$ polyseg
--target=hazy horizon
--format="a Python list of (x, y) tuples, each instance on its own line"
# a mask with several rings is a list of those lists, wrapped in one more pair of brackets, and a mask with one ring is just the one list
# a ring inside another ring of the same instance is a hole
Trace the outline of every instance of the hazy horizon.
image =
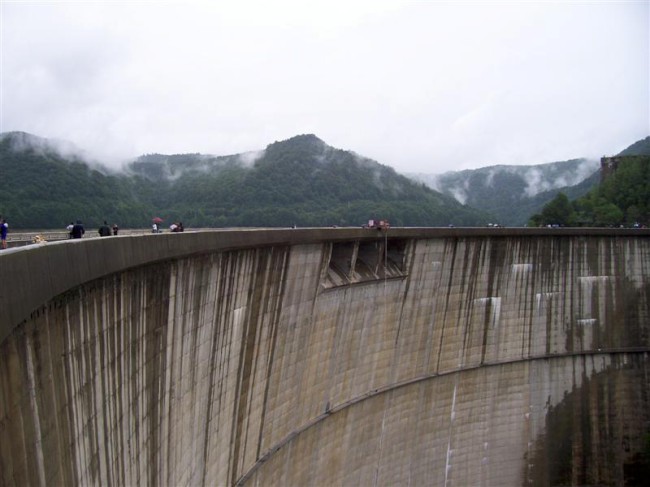
[[(26, 134), (30, 140), (18, 140), (14, 145), (13, 149), (22, 150), (27, 144), (32, 148), (53, 150), (64, 158), (77, 157), (92, 165), (97, 164), (104, 166), (105, 168), (122, 172), (131, 163), (142, 157), (154, 155), (169, 156), (197, 155), (208, 158), (224, 158), (237, 157), (243, 166), (249, 166), (264, 155), (266, 148), (233, 154), (216, 154), (200, 153), (195, 151), (180, 153), (170, 153), (152, 152), (138, 155), (131, 158), (127, 158), (109, 165), (97, 158), (91, 153), (66, 140), (58, 139), (50, 139), (26, 132), (20, 131), (1, 132), (0, 137), (12, 134)], [(596, 170), (600, 162), (600, 158), (575, 158), (557, 161), (546, 161), (538, 163), (524, 164), (494, 164), (467, 169), (449, 170), (438, 172), (403, 171), (390, 165), (367, 157), (353, 150), (344, 149), (364, 159), (372, 160), (382, 165), (391, 167), (399, 173), (412, 177), (430, 184), (432, 188), (439, 190), (433, 180), (417, 178), (420, 176), (439, 176), (449, 172), (458, 172), (491, 169), (502, 167), (512, 168), (520, 172), (526, 170), (537, 170), (541, 166), (571, 161), (579, 161), (580, 166)], [(590, 174), (585, 174), (578, 179), (582, 180)], [(305, 134), (299, 134), (286, 140)], [(329, 146), (336, 150), (341, 148)], [(272, 141), (267, 146), (272, 143), (281, 141)]]
[(521, 1), (513, 2), (406, 2), (402, 1), (314, 2), (175, 2), (0, 2), (0, 132), (21, 131), (45, 138), (68, 141), (109, 166), (148, 153), (229, 155), (262, 150), (270, 143), (310, 132), (331, 146), (359, 154), (404, 173), (439, 173), (497, 165), (530, 165), (615, 154), (650, 134), (650, 10), (648, 1), (604, 2)]

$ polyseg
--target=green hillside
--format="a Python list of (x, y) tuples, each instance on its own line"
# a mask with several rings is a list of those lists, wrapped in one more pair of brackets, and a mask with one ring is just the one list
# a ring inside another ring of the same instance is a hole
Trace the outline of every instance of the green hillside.
[(534, 226), (554, 224), (566, 226), (650, 226), (650, 136), (631, 145), (616, 156), (616, 170), (604, 181), (600, 182), (600, 174), (592, 189), (579, 197), (574, 194), (561, 192), (543, 206), (540, 212), (532, 215), (529, 224)]
[(534, 226), (541, 225), (556, 224), (564, 226), (624, 226), (628, 227), (637, 226), (650, 226), (650, 156), (646, 155), (617, 156), (617, 168), (605, 181), (595, 187), (585, 195), (571, 202), (565, 194), (561, 193), (544, 207), (540, 213), (534, 215), (529, 223)]
[(263, 151), (253, 156), (210, 157), (195, 155), (141, 158), (129, 166), (129, 171), (148, 180), (159, 188), (156, 204), (159, 211), (171, 218), (195, 222), (199, 225), (222, 226), (333, 226), (359, 226), (369, 218), (387, 218), (396, 226), (464, 225), (482, 224), (488, 218), (479, 212), (396, 173), (393, 169), (348, 151), (332, 148), (313, 135), (300, 135), (287, 140), (271, 144)]
[(638, 141), (631, 145), (627, 148), (619, 153), (618, 155), (624, 156), (635, 155), (650, 155), (650, 136)]
[(56, 145), (44, 139), (23, 133), (0, 134), (0, 172), (4, 190), (0, 206), (0, 213), (8, 219), (12, 228), (63, 228), (72, 220), (80, 219), (91, 226), (99, 226), (104, 219), (119, 222), (125, 226), (134, 226), (146, 221), (151, 210), (147, 204), (140, 201), (134, 179), (110, 174), (105, 168), (90, 165), (77, 157), (63, 157), (57, 151)]
[(583, 159), (570, 160), (534, 165), (498, 165), (469, 170), (447, 172), (439, 175), (414, 175), (414, 179), (423, 181), (431, 187), (456, 198), (469, 206), (482, 209), (492, 214), (495, 223), (510, 226), (521, 226), (526, 224), (531, 215), (539, 211), (561, 191), (575, 198), (583, 195), (599, 182), (598, 161)]
[[(412, 179), (424, 182), (432, 188), (454, 197), (468, 206), (482, 209), (494, 215), (495, 222), (508, 226), (526, 225), (534, 215), (539, 216), (547, 204), (553, 202), (560, 194), (570, 200), (576, 200), (584, 196), (600, 184), (600, 161), (582, 158), (534, 165), (497, 165), (462, 171), (453, 171), (437, 175), (427, 174), (411, 174)], [(650, 136), (632, 144), (617, 155), (623, 156), (640, 155), (650, 155)]]
[(119, 173), (88, 163), (81, 158), (61, 155), (55, 144), (32, 135), (21, 133), (0, 134), (0, 169), (5, 188), (9, 188), (0, 204), (0, 213), (8, 218), (12, 228), (62, 228), (70, 221), (80, 219), (90, 228), (99, 226), (103, 219), (127, 228), (148, 226), (152, 216), (161, 216), (166, 222), (183, 220), (185, 227), (258, 226), (299, 226), (360, 225), (370, 218), (387, 218), (395, 226), (483, 225), (490, 219), (484, 214), (396, 173), (393, 169), (348, 151), (332, 148), (313, 135), (303, 135), (269, 145), (263, 152), (220, 157), (192, 154), (171, 155), (151, 154), (140, 157)]

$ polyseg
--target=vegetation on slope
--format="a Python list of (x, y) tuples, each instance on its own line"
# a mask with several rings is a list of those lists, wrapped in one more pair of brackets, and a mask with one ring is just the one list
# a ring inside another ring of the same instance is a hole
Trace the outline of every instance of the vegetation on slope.
[(649, 136), (634, 143), (624, 150), (619, 153), (618, 156), (641, 155), (650, 155), (650, 136)]
[(650, 226), (650, 155), (624, 156), (620, 158), (617, 169), (604, 181), (583, 196), (571, 202), (565, 194), (561, 193), (545, 206), (540, 213), (532, 216), (529, 224), (534, 226), (547, 225), (578, 226)]
[(110, 175), (101, 167), (90, 167), (87, 163), (76, 157), (63, 158), (53, 146), (46, 144), (43, 139), (21, 133), (12, 135), (4, 133), (0, 140), (0, 172), (4, 189), (0, 209), (0, 213), (8, 219), (12, 228), (63, 228), (71, 221), (80, 218), (92, 226), (99, 226), (103, 220), (109, 218), (124, 225), (135, 225), (142, 222), (150, 212), (148, 206), (139, 201), (136, 189), (131, 180), (122, 176)]
[(387, 218), (396, 226), (421, 226), (454, 224), (461, 225), (481, 224), (486, 217), (452, 199), (397, 174), (393, 169), (349, 152), (332, 148), (312, 135), (301, 135), (288, 140), (271, 144), (249, 169), (231, 159), (213, 161), (220, 171), (186, 173), (168, 187), (169, 196), (164, 212), (174, 215), (190, 215), (193, 220), (220, 226), (289, 226), (360, 225), (369, 218)]
[(561, 191), (571, 198), (576, 198), (585, 194), (599, 182), (598, 162), (585, 159), (572, 160), (525, 166), (499, 165), (469, 170), (450, 172), (434, 176), (420, 175), (415, 178), (424, 181), (433, 188), (452, 196), (474, 208), (481, 208), (495, 216), (493, 222), (508, 226), (520, 226), (526, 224), (531, 215), (539, 211)]
[(533, 226), (557, 225), (571, 226), (650, 226), (650, 136), (634, 143), (617, 155), (618, 166), (612, 175), (581, 197), (570, 201), (571, 195), (561, 193), (542, 208), (541, 212), (533, 215), (528, 223)]
[(62, 228), (72, 220), (80, 219), (89, 227), (99, 226), (104, 219), (124, 227), (142, 227), (148, 225), (153, 215), (168, 221), (183, 221), (186, 227), (253, 226), (298, 226), (360, 225), (370, 218), (386, 218), (397, 226), (481, 225), (489, 221), (486, 215), (396, 173), (393, 169), (349, 152), (332, 148), (313, 135), (303, 135), (269, 145), (263, 153), (220, 157), (189, 154), (167, 156), (158, 154), (143, 156), (129, 165), (125, 174), (112, 174), (101, 167), (91, 167), (79, 158), (65, 157), (33, 135), (11, 133), (0, 136), (0, 167), (6, 192), (0, 207), (0, 214), (8, 216), (13, 228)]

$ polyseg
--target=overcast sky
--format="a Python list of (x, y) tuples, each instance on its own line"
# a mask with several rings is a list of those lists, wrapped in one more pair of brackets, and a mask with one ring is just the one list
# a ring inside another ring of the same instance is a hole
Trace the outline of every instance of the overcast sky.
[(154, 152), (168, 154), (194, 152), (223, 155), (259, 150), (270, 143), (311, 132), (334, 147), (353, 151), (403, 172), (435, 173), (500, 164), (537, 164), (581, 157), (612, 155), (650, 134), (650, 10), (648, 1), (488, 1), (484, 2), (388, 1), (238, 1), (217, 2), (18, 1), (0, 0), (1, 43), (0, 50), (0, 132), (23, 131), (44, 137), (68, 140), (106, 162)]

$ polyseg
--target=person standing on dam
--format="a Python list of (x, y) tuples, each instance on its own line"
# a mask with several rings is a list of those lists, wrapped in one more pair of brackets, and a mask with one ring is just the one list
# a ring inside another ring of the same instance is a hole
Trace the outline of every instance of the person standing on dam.
[(72, 229), (71, 234), (73, 239), (80, 238), (82, 238), (85, 233), (85, 230), (81, 221), (79, 220), (78, 219)]
[(103, 224), (99, 229), (98, 232), (101, 237), (110, 236), (111, 232), (106, 220)]
[(0, 235), (1, 245), (2, 249), (7, 249), (7, 242), (8, 224), (5, 218), (0, 218)]

